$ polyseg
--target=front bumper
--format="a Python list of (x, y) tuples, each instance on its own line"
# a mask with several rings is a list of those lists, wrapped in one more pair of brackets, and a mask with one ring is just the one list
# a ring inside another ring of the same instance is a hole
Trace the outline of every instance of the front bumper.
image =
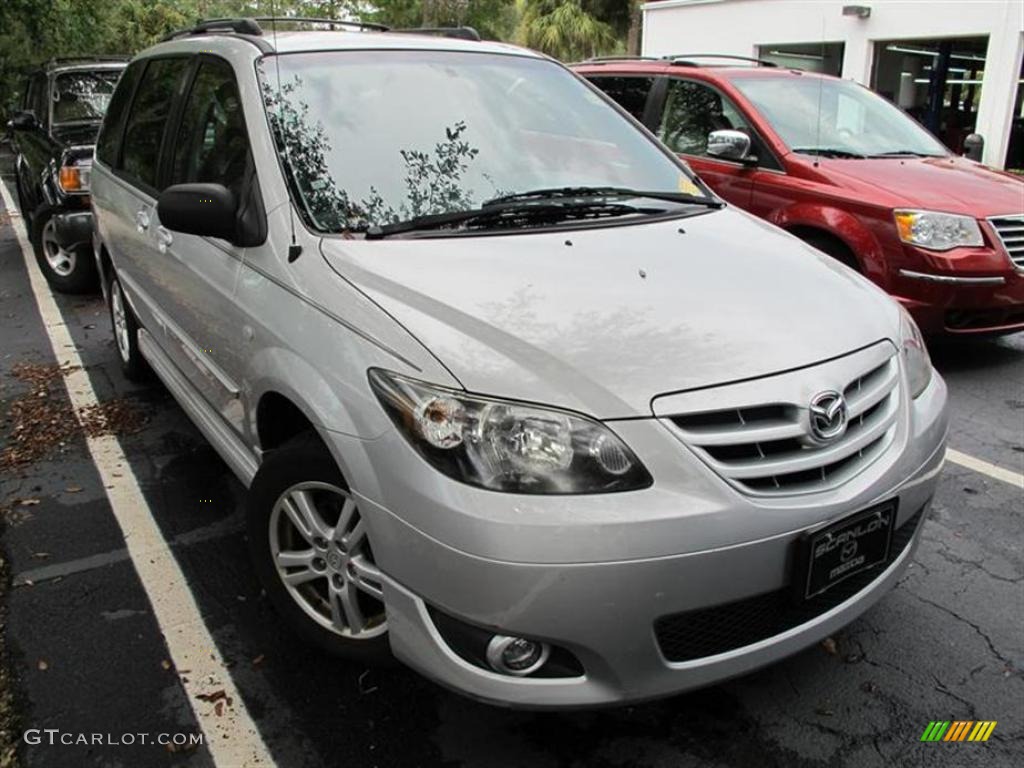
[(903, 255), (904, 263), (891, 279), (888, 291), (910, 311), (925, 335), (1000, 335), (1024, 330), (1024, 273), (1012, 266), (1006, 254), (995, 248), (957, 249), (942, 258), (905, 245)]
[[(346, 474), (365, 480), (354, 483), (384, 581), (391, 647), (398, 658), (435, 681), (473, 697), (495, 703), (532, 708), (584, 707), (644, 700), (714, 683), (778, 660), (820, 640), (860, 615), (894, 585), (915, 551), (924, 511), (933, 496), (942, 464), (947, 423), (945, 385), (939, 376), (910, 407), (909, 428), (896, 447), (898, 459), (821, 498), (806, 499), (789, 508), (757, 506), (699, 466), (677, 484), (667, 480), (665, 462), (679, 462), (678, 445), (658, 444), (656, 422), (629, 422), (615, 425), (656, 477), (654, 487), (645, 492), (555, 500), (552, 505), (575, 505), (575, 519), (551, 510), (549, 526), (534, 516), (529, 498), (475, 491), (473, 507), (463, 505), (467, 487), (420, 474), (424, 469), (413, 462), (386, 477), (376, 476), (371, 467), (394, 466), (404, 446), (397, 435), (363, 443), (363, 459), (350, 438), (335, 434), (335, 453), (345, 458)], [(806, 529), (893, 497), (899, 500), (897, 528), (912, 520), (906, 545), (868, 584), (838, 604), (777, 634), (721, 653), (679, 662), (667, 661), (653, 629), (658, 618), (719, 606), (784, 589), (789, 584), (793, 543)], [(473, 665), (449, 647), (431, 618), (428, 606), (475, 626), (549, 642), (571, 652), (585, 668), (582, 677), (511, 678)], [(442, 534), (436, 523), (447, 517), (459, 522)], [(670, 498), (676, 514), (663, 514), (658, 506)]]

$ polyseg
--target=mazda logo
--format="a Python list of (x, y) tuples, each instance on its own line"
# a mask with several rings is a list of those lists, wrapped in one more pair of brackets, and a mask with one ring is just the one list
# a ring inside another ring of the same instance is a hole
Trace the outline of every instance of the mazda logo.
[(848, 418), (847, 404), (842, 394), (835, 391), (826, 391), (818, 394), (811, 400), (809, 411), (810, 421), (810, 430), (813, 437), (820, 442), (826, 442), (836, 439), (844, 434), (847, 426)]

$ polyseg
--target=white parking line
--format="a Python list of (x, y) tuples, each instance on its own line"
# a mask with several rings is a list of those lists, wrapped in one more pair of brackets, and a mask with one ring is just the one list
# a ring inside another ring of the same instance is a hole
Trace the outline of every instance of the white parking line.
[(1024, 475), (1015, 472), (955, 450), (947, 448), (946, 458), (951, 462), (1007, 483), (1024, 490)]
[[(118, 440), (114, 436), (87, 437), (86, 443), (106, 492), (113, 513), (121, 529), (130, 556), (166, 642), (171, 657), (215, 764), (224, 768), (244, 768), (275, 765), (260, 736), (218, 652), (184, 576), (157, 525)], [(27, 267), (31, 285), (57, 364), (75, 367), (64, 379), (71, 405), (77, 410), (99, 402), (64, 321), (21, 228), (11, 221)], [(0, 181), (0, 190), (6, 210), (11, 214), (16, 210), (6, 185)], [(196, 696), (224, 691), (226, 702), (201, 702)]]

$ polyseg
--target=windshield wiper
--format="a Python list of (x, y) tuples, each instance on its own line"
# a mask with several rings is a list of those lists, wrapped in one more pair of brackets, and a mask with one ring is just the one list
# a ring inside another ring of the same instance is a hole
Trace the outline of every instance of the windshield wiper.
[(479, 208), (453, 212), (420, 216), (389, 224), (371, 226), (365, 230), (366, 238), (372, 240), (410, 232), (434, 230), (463, 225), (473, 225), (480, 228), (507, 227), (522, 226), (539, 221), (554, 222), (569, 219), (593, 219), (636, 214), (653, 214), (664, 213), (664, 209), (634, 206), (622, 203), (611, 203), (596, 201), (565, 200), (558, 202), (530, 202), (486, 203)]
[(873, 158), (894, 157), (904, 156), (919, 157), (943, 157), (939, 154), (918, 152), (913, 150), (893, 150), (869, 155)]
[(713, 198), (679, 192), (642, 190), (610, 186), (568, 186), (566, 187), (543, 188), (500, 196), (484, 202), (481, 207), (485, 209), (494, 206), (513, 202), (569, 200), (576, 200), (582, 198), (619, 198), (644, 198), (669, 201), (684, 204), (694, 204), (717, 208), (723, 207), (724, 203)]
[(836, 158), (865, 159), (865, 155), (841, 148), (829, 147), (802, 147), (791, 150), (796, 153), (809, 154)]

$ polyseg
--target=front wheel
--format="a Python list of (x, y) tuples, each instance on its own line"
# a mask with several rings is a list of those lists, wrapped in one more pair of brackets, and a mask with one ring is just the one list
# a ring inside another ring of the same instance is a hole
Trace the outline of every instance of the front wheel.
[(346, 483), (328, 450), (315, 435), (303, 435), (270, 452), (254, 478), (248, 497), (248, 537), (253, 565), (274, 607), (297, 634), (327, 652), (361, 662), (378, 662), (389, 658), (386, 614), (380, 573), (374, 561), (366, 524)]
[(39, 267), (47, 281), (53, 289), (59, 292), (72, 294), (89, 292), (95, 289), (97, 282), (97, 272), (94, 260), (87, 244), (67, 247), (58, 240), (55, 215), (51, 212), (42, 211), (35, 214), (32, 220), (32, 244)]

